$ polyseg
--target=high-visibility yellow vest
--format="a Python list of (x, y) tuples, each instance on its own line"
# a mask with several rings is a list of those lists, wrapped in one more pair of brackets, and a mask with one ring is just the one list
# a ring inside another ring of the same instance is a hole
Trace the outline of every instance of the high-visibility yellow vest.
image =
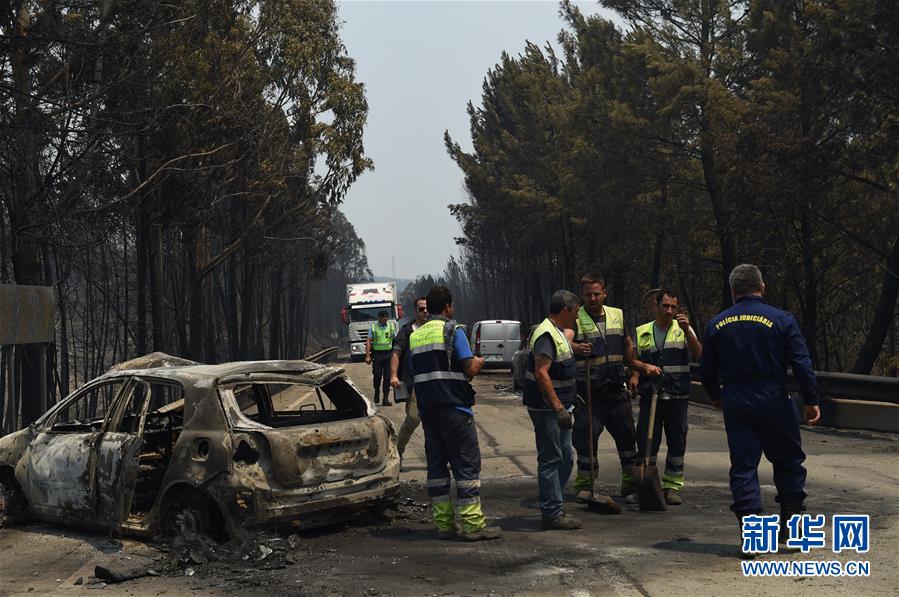
[(548, 409), (548, 404), (543, 398), (536, 383), (534, 357), (533, 349), (538, 339), (548, 333), (555, 346), (555, 358), (549, 369), (549, 375), (554, 389), (558, 398), (566, 408), (573, 403), (576, 395), (574, 355), (568, 340), (558, 329), (550, 319), (546, 318), (534, 331), (529, 340), (530, 353), (528, 357), (523, 402), (528, 407), (538, 409)]
[[(680, 328), (678, 323), (675, 319), (668, 329), (662, 346), (656, 346), (653, 330), (654, 322), (649, 322), (637, 327), (636, 332), (636, 349), (638, 357), (641, 361), (660, 367), (663, 371), (661, 379), (655, 381), (658, 385), (659, 392), (670, 396), (685, 397), (689, 396), (691, 388), (691, 379), (689, 363), (689, 354), (687, 349), (685, 332)], [(651, 394), (653, 381), (641, 375), (640, 384), (640, 394)]]
[(457, 327), (454, 322), (438, 316), (433, 316), (427, 322), (411, 333), (409, 340), (409, 350), (412, 356), (413, 384), (420, 412), (425, 412), (448, 406), (457, 406), (470, 407), (474, 402), (474, 393), (460, 364), (456, 358), (451, 356), (446, 341), (453, 342)]
[(624, 349), (625, 328), (623, 310), (607, 305), (603, 307), (605, 315), (605, 332), (601, 331), (597, 326), (592, 316), (587, 312), (583, 306), (579, 309), (574, 341), (578, 343), (588, 342), (593, 346), (590, 356), (576, 355), (577, 375), (578, 382), (582, 383), (586, 381), (586, 367), (588, 360), (591, 368), (591, 379), (596, 383), (613, 377), (623, 380), (624, 376)]
[(369, 332), (371, 340), (371, 347), (373, 351), (380, 351), (391, 350), (393, 346), (393, 340), (395, 336), (395, 331), (392, 322), (389, 322), (382, 328), (379, 323), (372, 324)]

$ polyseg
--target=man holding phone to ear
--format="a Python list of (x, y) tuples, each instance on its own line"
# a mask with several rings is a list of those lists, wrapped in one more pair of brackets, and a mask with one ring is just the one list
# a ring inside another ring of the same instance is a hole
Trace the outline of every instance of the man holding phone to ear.
[(638, 358), (643, 362), (660, 367), (661, 373), (655, 380), (634, 370), (629, 385), (637, 384), (640, 397), (640, 411), (637, 428), (638, 461), (644, 459), (652, 393), (656, 392), (658, 400), (653, 428), (653, 443), (649, 459), (654, 463), (661, 443), (661, 432), (664, 427), (667, 446), (665, 471), (662, 477), (662, 486), (666, 503), (673, 506), (682, 504), (681, 490), (684, 484), (684, 459), (688, 426), (688, 401), (691, 387), (690, 360), (698, 361), (701, 356), (702, 347), (685, 313), (680, 312), (677, 293), (669, 289), (663, 289), (656, 296), (655, 319), (638, 327), (636, 331), (636, 346)]

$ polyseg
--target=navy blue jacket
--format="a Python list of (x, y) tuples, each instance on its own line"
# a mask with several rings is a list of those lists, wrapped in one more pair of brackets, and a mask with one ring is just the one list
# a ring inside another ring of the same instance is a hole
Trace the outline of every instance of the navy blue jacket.
[(805, 340), (793, 315), (764, 303), (759, 296), (739, 297), (733, 307), (720, 313), (710, 321), (703, 342), (703, 351), (700, 365), (701, 383), (712, 399), (781, 398), (787, 397), (786, 380), (787, 367), (791, 366), (806, 405), (818, 405), (818, 394), (815, 376)]

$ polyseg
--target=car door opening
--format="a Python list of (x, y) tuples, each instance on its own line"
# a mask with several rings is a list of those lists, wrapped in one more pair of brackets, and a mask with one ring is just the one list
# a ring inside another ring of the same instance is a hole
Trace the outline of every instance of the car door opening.
[[(144, 420), (142, 442), (138, 460), (138, 470), (131, 510), (132, 516), (140, 517), (146, 514), (155, 503), (165, 475), (171, 463), (174, 447), (183, 428), (183, 419), (184, 407), (183, 390), (179, 385), (156, 383), (151, 383), (149, 394), (150, 403)], [(143, 411), (137, 410), (138, 415)]]

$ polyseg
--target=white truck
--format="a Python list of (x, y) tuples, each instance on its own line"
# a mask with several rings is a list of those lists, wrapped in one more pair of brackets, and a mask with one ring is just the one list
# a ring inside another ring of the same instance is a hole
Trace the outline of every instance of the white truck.
[(403, 317), (403, 307), (397, 303), (396, 282), (368, 282), (347, 285), (347, 302), (341, 313), (342, 320), (348, 327), (349, 345), (351, 360), (355, 362), (363, 360), (365, 356), (365, 346), (371, 324), (377, 321), (379, 312), (385, 309), (388, 313), (388, 320), (397, 329), (397, 321)]

